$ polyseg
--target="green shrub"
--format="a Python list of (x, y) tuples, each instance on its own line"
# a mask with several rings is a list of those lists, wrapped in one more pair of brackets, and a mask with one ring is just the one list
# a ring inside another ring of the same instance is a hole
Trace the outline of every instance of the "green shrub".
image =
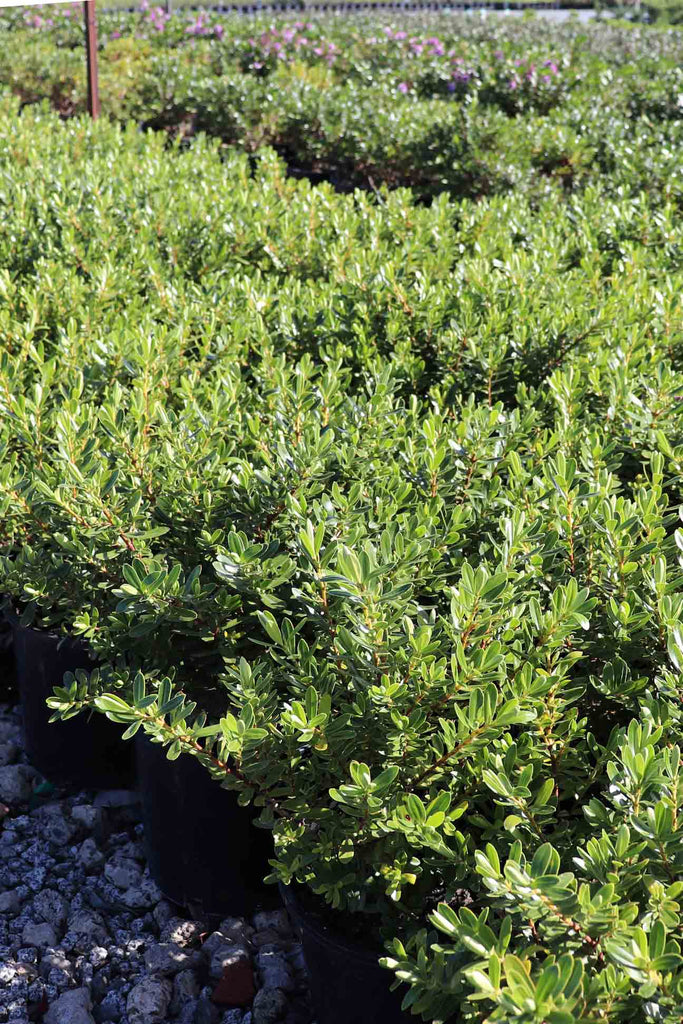
[[(59, 119), (45, 104), (24, 107), (5, 97), (0, 124), (0, 318), (0, 587), (28, 623), (85, 638), (103, 663), (95, 674), (66, 679), (51, 703), (58, 717), (94, 706), (125, 726), (199, 759), (218, 782), (255, 804), (276, 842), (271, 878), (295, 882), (375, 941), (422, 1019), (553, 1021), (681, 1018), (679, 793), (683, 424), (679, 120), (665, 104), (676, 72), (658, 90), (630, 73), (634, 53), (651, 41), (653, 67), (670, 63), (679, 43), (675, 34), (601, 28), (595, 37), (564, 29), (576, 74), (547, 109), (535, 93), (512, 111), (482, 85), (454, 99), (422, 53), (410, 59), (424, 77), (400, 98), (386, 84), (409, 58), (383, 47), (374, 86), (364, 39), (343, 83), (315, 60), (237, 72), (249, 42), (238, 36), (180, 46), (151, 36), (143, 55), (149, 67), (177, 69), (154, 94), (123, 97), (139, 121), (191, 119), (251, 152), (241, 154), (200, 132), (190, 143), (132, 125)], [(290, 157), (344, 170), (340, 187), (372, 178), (375, 188), (346, 195), (293, 178), (275, 150), (285, 139)], [(505, 68), (535, 29), (472, 26), (465, 56), (503, 49)], [(294, 78), (287, 106), (266, 100)], [(609, 101), (587, 104), (598, 81)], [(380, 118), (367, 124), (376, 87)], [(418, 192), (380, 187), (418, 181)], [(591, 49), (609, 41), (609, 61)]]
[[(521, 191), (544, 196), (550, 183), (559, 182), (565, 192), (603, 181), (609, 159), (612, 189), (680, 196), (680, 97), (681, 33), (598, 22), (588, 31), (581, 24), (459, 16), (417, 16), (404, 24), (378, 15), (357, 19), (318, 18), (308, 21), (227, 18), (186, 12), (168, 18), (159, 7), (137, 15), (103, 13), (100, 25), (102, 44), (99, 56), (103, 110), (112, 119), (165, 130), (188, 141), (202, 131), (248, 153), (271, 146), (285, 159), (292, 174), (330, 181), (340, 190), (410, 187), (426, 203), (442, 192), (475, 198)], [(8, 41), (0, 61), (0, 84), (12, 89), (26, 105), (45, 99), (65, 117), (85, 110), (81, 20), (66, 6), (8, 13), (0, 27)], [(651, 159), (652, 152), (671, 151), (671, 160)]]

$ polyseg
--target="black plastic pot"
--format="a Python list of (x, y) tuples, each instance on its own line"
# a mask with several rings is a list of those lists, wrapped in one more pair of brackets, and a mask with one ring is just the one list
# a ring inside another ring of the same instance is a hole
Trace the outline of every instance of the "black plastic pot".
[(17, 690), (16, 685), (16, 676), (11, 627), (0, 616), (0, 702), (7, 702), (16, 703)]
[(272, 855), (271, 833), (255, 827), (252, 823), (259, 811), (238, 806), (236, 794), (221, 788), (200, 763), (187, 754), (169, 761), (163, 747), (138, 734), (136, 738), (137, 770), (144, 825), (144, 837), (150, 873), (166, 898), (179, 905), (209, 915), (244, 915), (257, 906), (272, 902), (276, 895), (273, 888), (264, 886), (263, 879), (269, 872), (268, 860)]
[(310, 988), (317, 1024), (415, 1024), (416, 1018), (409, 1013), (401, 1010), (401, 1003), (406, 991), (404, 987), (396, 991), (389, 991), (394, 975), (377, 963), (383, 951), (374, 954), (337, 933), (319, 917), (309, 912), (296, 897), (293, 887), (280, 885), (280, 893), (293, 925), (300, 936), (309, 976)]
[(31, 763), (52, 783), (63, 786), (94, 789), (122, 788), (133, 784), (134, 762), (132, 746), (121, 739), (123, 727), (109, 721), (99, 713), (83, 713), (64, 722), (49, 723), (52, 712), (45, 702), (55, 687), (61, 685), (65, 673), (79, 669), (92, 670), (95, 664), (86, 647), (81, 643), (13, 623), (13, 641), (17, 681), (22, 709), (26, 752)]

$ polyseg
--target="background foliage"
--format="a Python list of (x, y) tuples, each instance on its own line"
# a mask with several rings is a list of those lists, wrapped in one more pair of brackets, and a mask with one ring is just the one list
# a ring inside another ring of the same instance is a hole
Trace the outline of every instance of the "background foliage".
[[(324, 17), (296, 21), (226, 17), (204, 12), (169, 16), (154, 6), (138, 14), (101, 14), (99, 59), (103, 108), (109, 118), (163, 130), (187, 140), (202, 131), (250, 154), (270, 145), (284, 158), (291, 174), (330, 181), (339, 189), (409, 186), (425, 201), (442, 192), (476, 198), (501, 194), (546, 192), (549, 184), (560, 183), (566, 191), (581, 191), (590, 183), (611, 181), (613, 189), (668, 195), (680, 193), (680, 166), (676, 156), (682, 125), (681, 34), (638, 26), (561, 24), (464, 15)], [(0, 57), (0, 84), (10, 87), (24, 105), (46, 100), (65, 118), (86, 109), (82, 24), (78, 4), (4, 11), (0, 29), (7, 42)]]

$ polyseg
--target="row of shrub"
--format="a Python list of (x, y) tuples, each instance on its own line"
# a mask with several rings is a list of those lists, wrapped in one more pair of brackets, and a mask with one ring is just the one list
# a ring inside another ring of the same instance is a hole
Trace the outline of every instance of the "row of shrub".
[[(511, 23), (503, 17), (443, 16), (433, 19), (405, 16), (402, 20), (322, 18), (301, 22), (224, 18), (203, 12), (168, 16), (158, 7), (138, 14), (101, 15), (100, 78), (105, 116), (163, 130), (186, 139), (201, 131), (249, 154), (271, 146), (285, 159), (291, 174), (332, 182), (339, 189), (409, 186), (425, 201), (443, 192), (476, 198), (522, 191), (541, 196), (551, 187), (577, 192), (609, 177), (614, 193), (647, 191), (661, 198), (681, 194), (679, 150), (683, 120), (682, 36), (677, 32), (601, 24), (589, 30), (578, 24)], [(0, 56), (0, 80), (27, 105), (45, 99), (65, 117), (85, 110), (86, 96), (81, 13), (70, 6), (28, 9), (5, 15), (0, 29), (7, 40)]]
[(680, 1020), (683, 1011), (681, 785), (683, 411), (681, 227), (677, 199), (599, 181), (576, 193), (498, 196), (476, 203), (439, 197), (427, 208), (406, 191), (344, 194), (292, 178), (272, 149), (251, 158), (199, 136), (188, 149), (157, 134), (58, 116), (6, 96), (0, 126), (0, 245), (3, 343), (0, 358), (0, 586), (27, 624), (86, 639), (104, 666), (65, 682), (52, 704), (63, 717), (95, 706), (132, 735), (142, 730), (176, 755), (194, 755), (221, 784), (257, 806), (274, 839), (273, 878), (302, 885), (371, 938), (406, 987), (406, 1004), (426, 1020), (551, 1022)]

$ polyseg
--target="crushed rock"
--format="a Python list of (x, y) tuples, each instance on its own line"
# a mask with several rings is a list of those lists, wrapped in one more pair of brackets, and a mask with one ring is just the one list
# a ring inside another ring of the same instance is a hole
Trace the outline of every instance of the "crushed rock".
[(165, 900), (150, 875), (145, 860), (137, 795), (125, 790), (65, 794), (56, 789), (37, 799), (36, 788), (43, 780), (28, 763), (22, 750), (19, 710), (0, 703), (0, 803), (8, 804), (9, 812), (0, 818), (0, 1024), (24, 1024), (41, 1019), (47, 1024), (281, 1024), (311, 1024), (311, 1014), (303, 955), (284, 910), (258, 910), (250, 920), (232, 916), (212, 922), (185, 917), (182, 910)]

